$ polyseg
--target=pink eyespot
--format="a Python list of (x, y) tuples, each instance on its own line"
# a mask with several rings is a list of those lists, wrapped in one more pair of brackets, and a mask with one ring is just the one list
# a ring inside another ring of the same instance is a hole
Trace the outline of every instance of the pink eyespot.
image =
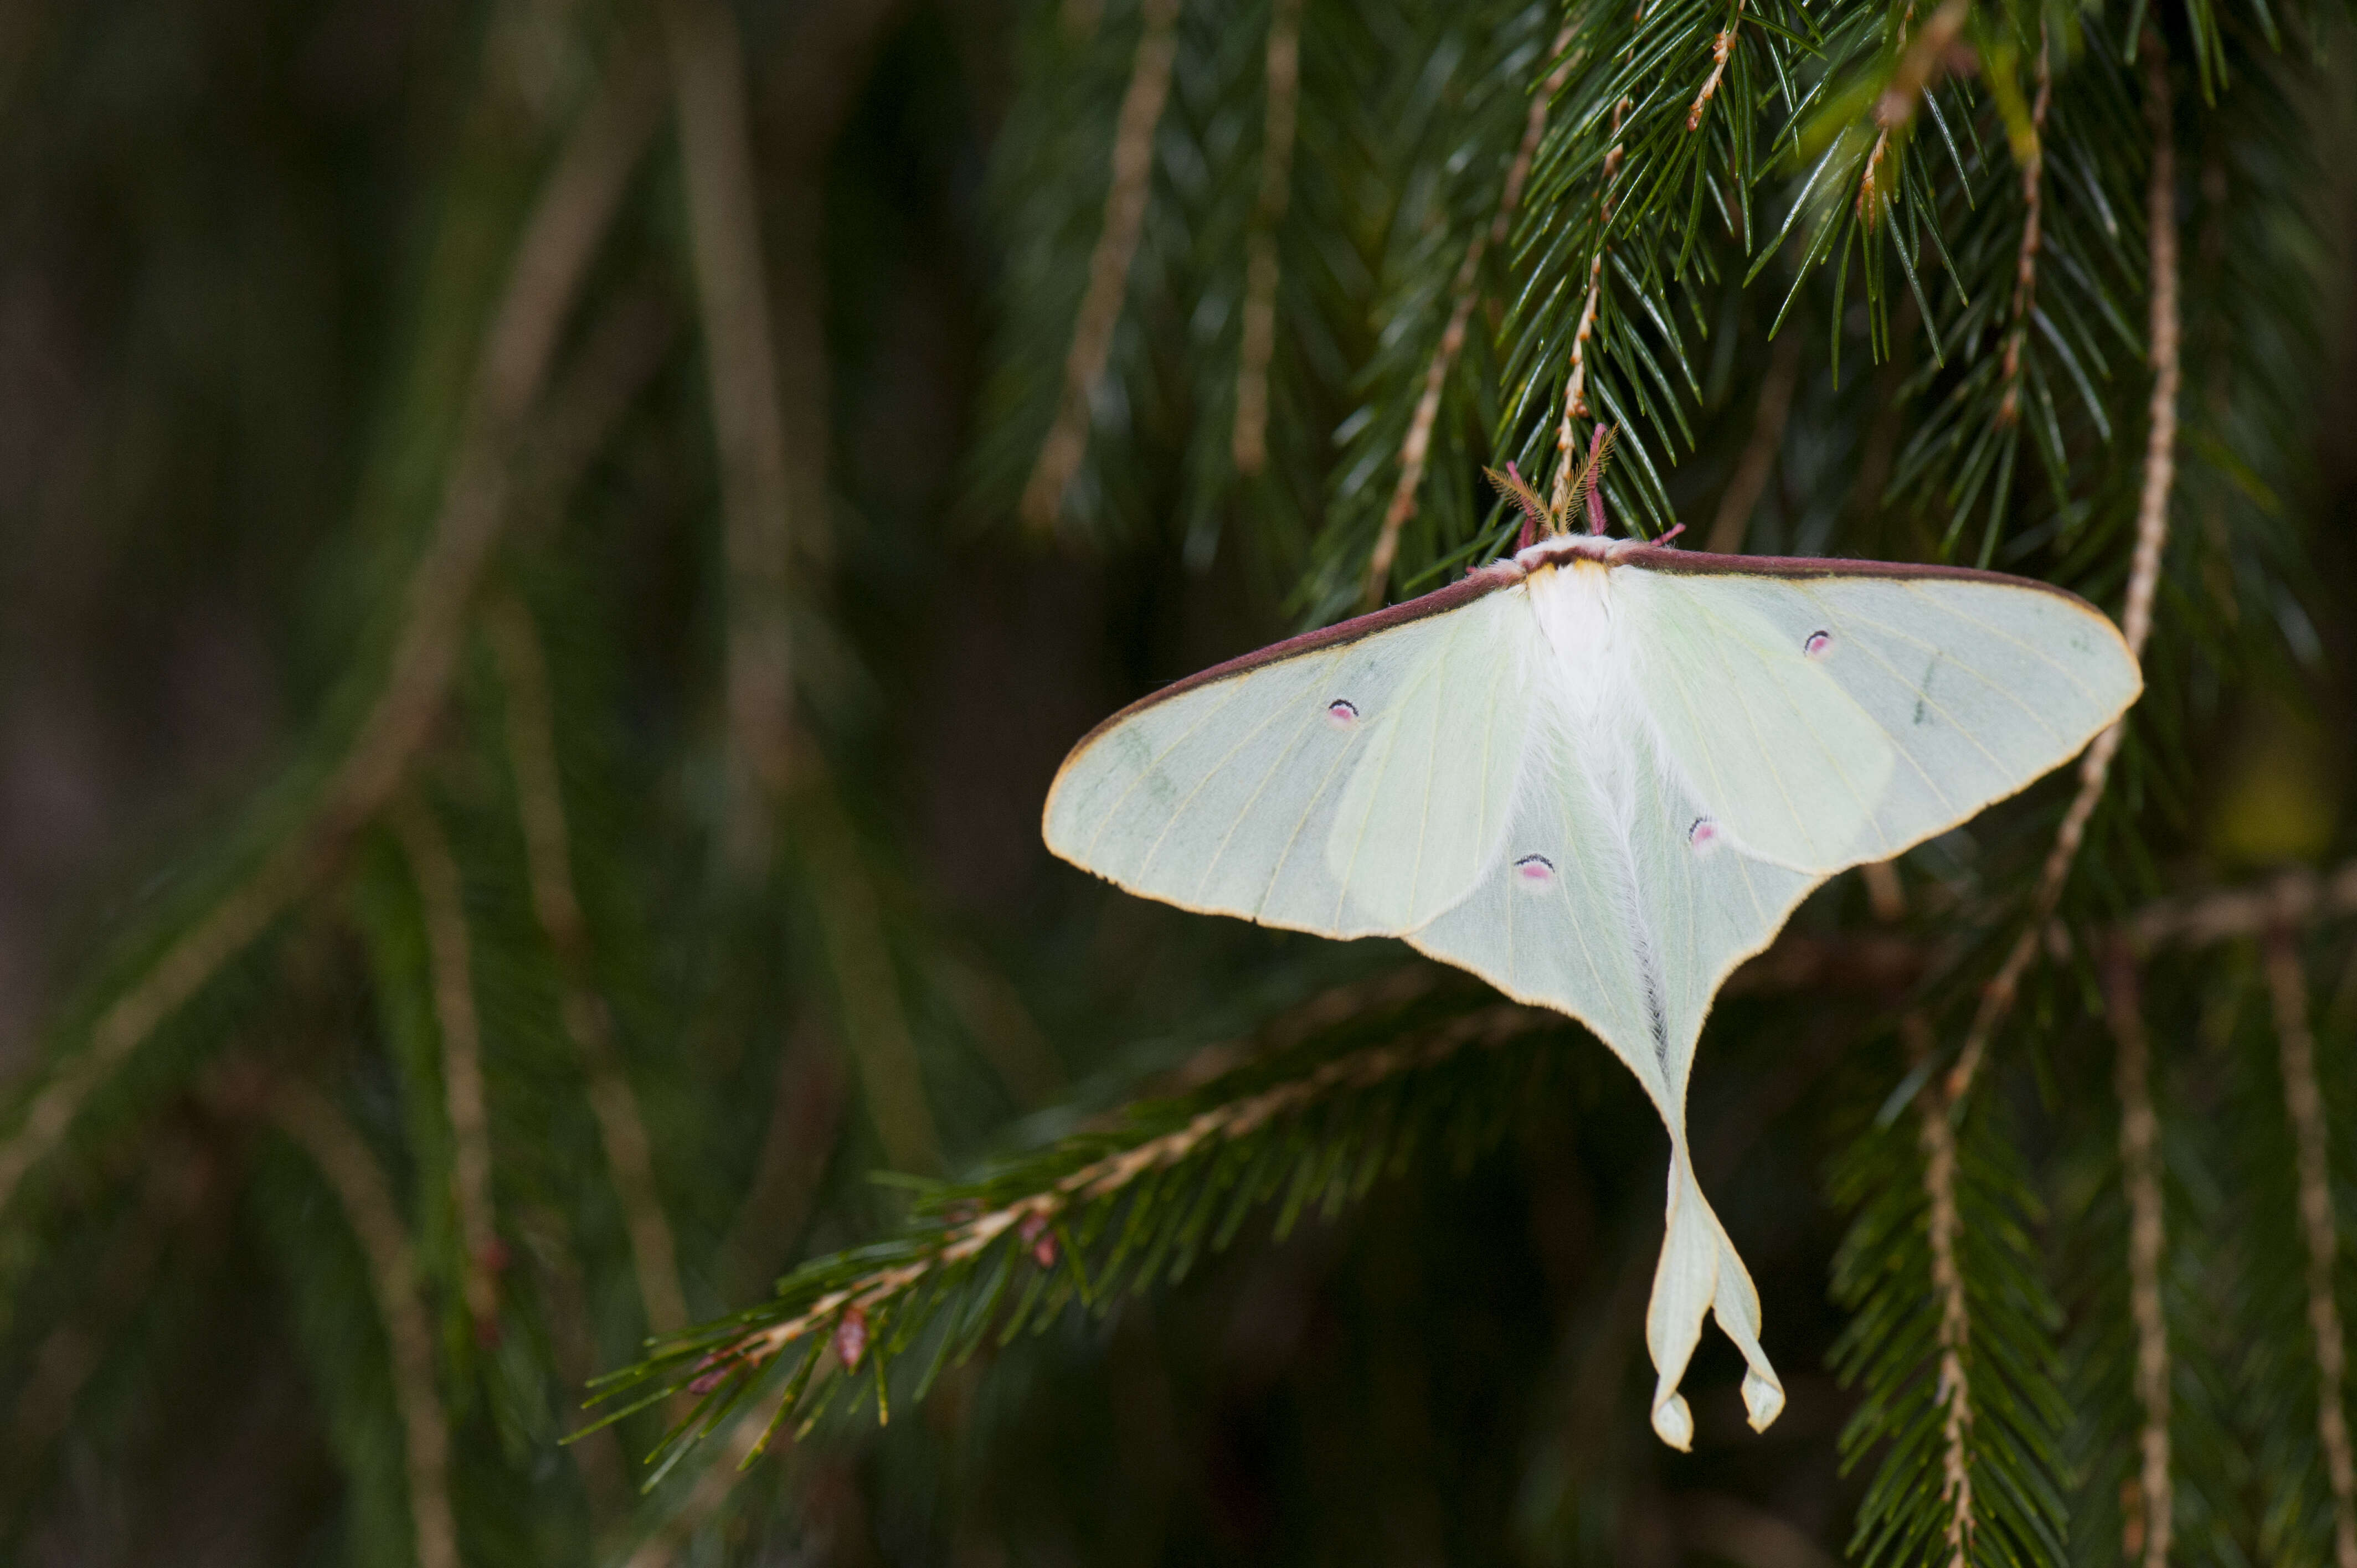
[(1329, 703), (1326, 711), (1327, 723), (1336, 730), (1347, 731), (1355, 726), (1360, 717), (1359, 711), (1354, 704), (1346, 700), (1337, 700)]
[(1805, 656), (1814, 659), (1823, 657), (1829, 653), (1833, 645), (1833, 639), (1830, 631), (1821, 628), (1813, 632), (1803, 640), (1803, 650)]
[(1555, 874), (1554, 864), (1547, 857), (1538, 854), (1531, 854), (1517, 860), (1512, 868), (1516, 882), (1524, 888), (1534, 891), (1543, 890), (1550, 886)]
[(1708, 817), (1698, 817), (1690, 826), (1687, 835), (1690, 846), (1698, 851), (1711, 847), (1718, 838), (1718, 827)]

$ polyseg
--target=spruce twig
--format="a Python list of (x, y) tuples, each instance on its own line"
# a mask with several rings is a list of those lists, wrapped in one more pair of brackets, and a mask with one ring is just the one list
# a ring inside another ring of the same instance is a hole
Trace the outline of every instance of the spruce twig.
[(726, 691), (729, 795), (723, 837), (728, 856), (741, 875), (753, 875), (767, 859), (772, 811), (790, 773), (794, 696), (791, 615), (793, 524), (771, 316), (759, 229), (759, 203), (748, 133), (744, 64), (734, 13), (719, 0), (666, 0), (664, 12), (720, 485), (727, 583)]
[(1267, 459), (1268, 379), (1275, 343), (1277, 290), (1281, 274), (1277, 232), (1288, 205), (1299, 94), (1301, 0), (1273, 0), (1265, 55), (1266, 87), (1260, 185), (1246, 241), (1246, 267), (1232, 451), (1236, 474), (1247, 478), (1260, 474)]
[(1368, 562), (1361, 597), (1362, 611), (1380, 607), (1397, 552), (1401, 532), (1415, 511), (1448, 375), (1464, 346), (1472, 315), (1481, 298), (1480, 272), (1487, 252), (1503, 245), (1547, 125), (1552, 105), (1581, 58), (1571, 47), (1575, 30), (1567, 25), (1555, 35), (1545, 58), (1556, 62), (1532, 97), (1521, 142), (1502, 184), (1497, 209), (1488, 227), (1475, 231), (1451, 285), (1452, 306), (1448, 321), (1426, 367), (1422, 390), (1400, 450), (1400, 473)]
[(1400, 1074), (1440, 1062), (1472, 1043), (1490, 1043), (1555, 1020), (1510, 1004), (1483, 1010), (1421, 1041), (1379, 1047), (1324, 1064), (1306, 1077), (1206, 1110), (1178, 1129), (1079, 1168), (1047, 1189), (975, 1216), (946, 1231), (937, 1251), (901, 1265), (878, 1270), (824, 1294), (795, 1316), (749, 1336), (730, 1348), (727, 1357), (751, 1366), (766, 1362), (791, 1343), (856, 1311), (873, 1316), (896, 1303), (939, 1269), (973, 1260), (994, 1242), (1036, 1220), (1048, 1228), (1076, 1206), (1112, 1199), (1150, 1174), (1180, 1164), (1211, 1144), (1237, 1141), (1340, 1089), (1365, 1089)]
[(1879, 223), (1891, 201), (1879, 184), (1882, 166), (1894, 132), (1910, 124), (1927, 90), (1946, 69), (1950, 52), (1969, 15), (1968, 0), (1947, 0), (1937, 8), (1911, 48), (1908, 35), (1914, 18), (1917, 0), (1908, 0), (1894, 30), (1894, 48), (1900, 52), (1892, 78), (1875, 105), (1876, 138), (1863, 165), (1856, 203), (1857, 216), (1869, 230)]
[(1142, 0), (1140, 34), (1128, 84), (1119, 110), (1102, 229), (1091, 258), (1087, 285), (1077, 315), (1056, 413), (1018, 503), (1018, 516), (1035, 538), (1051, 534), (1061, 513), (1066, 493), (1086, 451), (1092, 396), (1110, 354), (1150, 195), (1155, 131), (1166, 102), (1177, 53), (1176, 29), (1182, 0)]
[(499, 1297), (495, 1277), (505, 1258), (497, 1230), (490, 1187), (492, 1157), (482, 1062), (482, 1036), (474, 988), (471, 946), (461, 875), (447, 837), (431, 807), (413, 792), (399, 797), (387, 815), (416, 885), (427, 945), (433, 1004), (437, 1029), (446, 1110), (453, 1139), (451, 1197), (458, 1219), (463, 1252), (460, 1284), (476, 1336), (489, 1342), (499, 1331)]
[(709, 1522), (729, 1498), (744, 1467), (755, 1457), (768, 1421), (756, 1410), (737, 1418), (722, 1447), (722, 1455), (705, 1469), (673, 1514), (639, 1543), (625, 1562), (625, 1568), (671, 1568), (705, 1524)]
[(438, 1388), (432, 1332), (418, 1290), (414, 1249), (384, 1175), (361, 1136), (332, 1101), (308, 1084), (289, 1081), (269, 1091), (263, 1107), (271, 1122), (307, 1152), (333, 1189), (363, 1254), (391, 1354), (393, 1387), (403, 1425), (408, 1488), (418, 1568), (460, 1568), (457, 1530), (450, 1497), (448, 1434)]
[(1737, 0), (1734, 16), (1727, 26), (1717, 32), (1712, 45), (1713, 68), (1698, 92), (1686, 118), (1686, 130), (1691, 134), (1699, 130), (1709, 104), (1717, 91), (1740, 28), (1745, 0)]
[(2129, 1211), (2130, 1308), (2136, 1334), (2136, 1390), (2144, 1417), (2138, 1441), (2137, 1522), (2131, 1535), (2142, 1541), (2144, 1568), (2166, 1568), (2172, 1543), (2174, 1504), (2170, 1441), (2170, 1359), (2162, 1291), (2165, 1224), (2158, 1122), (2150, 1084), (2150, 1045), (2142, 1013), (2136, 963), (2124, 945), (2115, 943), (2104, 956), (2104, 1015), (2115, 1039), (2115, 1082), (2121, 1101), (2120, 1150), (2122, 1179)]
[(574, 885), (570, 838), (555, 747), (554, 715), (546, 661), (529, 611), (518, 598), (503, 596), (486, 607), (482, 626), (499, 668), (506, 699), (506, 743), (525, 849), (532, 905), (558, 970), (560, 1021), (580, 1058), (608, 1173), (622, 1208), (639, 1289), (651, 1333), (675, 1333), (689, 1321), (672, 1230), (662, 1209), (643, 1112), (616, 1051), (609, 1009), (591, 979), (588, 930)]
[[(1920, 1135), (1923, 1155), (1931, 1283), (1939, 1315), (1936, 1332), (1937, 1367), (1932, 1399), (1943, 1409), (1940, 1498), (1947, 1512), (1943, 1537), (1953, 1568), (1967, 1568), (1978, 1520), (1974, 1499), (1972, 1467), (1973, 1395), (1967, 1358), (1971, 1340), (1971, 1318), (1964, 1281), (1955, 1256), (1961, 1221), (1957, 1198), (1957, 1137), (1950, 1107), (1939, 1089), (1927, 1086), (1921, 1100)], [(1920, 1012), (1910, 1012), (1902, 1020), (1911, 1054), (1928, 1061), (1934, 1046), (1930, 1026)]]
[[(1222, 1247), (1249, 1210), (1282, 1193), (1287, 1217), (1313, 1200), (1330, 1208), (1360, 1191), (1418, 1134), (1396, 1122), (1407, 1102), (1394, 1087), (1409, 1076), (1443, 1068), (1474, 1047), (1491, 1049), (1563, 1025), (1559, 1014), (1501, 1004), (1456, 1016), (1429, 1029), (1344, 1053), (1230, 1098), (1211, 1091), (1133, 1117), (1118, 1133), (1084, 1133), (983, 1181), (931, 1194), (919, 1220), (903, 1239), (802, 1265), (768, 1305), (674, 1339), (650, 1361), (606, 1381), (598, 1401), (625, 1402), (608, 1420), (684, 1387), (711, 1405), (738, 1393), (791, 1347), (830, 1346), (813, 1376), (791, 1380), (791, 1401), (808, 1401), (806, 1424), (829, 1408), (830, 1391), (870, 1348), (895, 1354), (935, 1325), (934, 1363), (970, 1350), (1000, 1317), (1009, 1336), (1071, 1300), (1097, 1311), (1208, 1247)], [(1364, 1120), (1305, 1142), (1306, 1117), (1348, 1101)], [(1182, 1171), (1193, 1173), (1186, 1188), (1171, 1186)], [(1169, 1111), (1200, 1104), (1174, 1123)]]
[(2333, 1505), (2336, 1568), (2357, 1568), (2357, 1474), (2344, 1406), (2347, 1348), (2335, 1293), (2337, 1228), (2329, 1165), (2324, 1108), (2316, 1073), (2314, 1036), (2309, 1021), (2306, 975), (2289, 935), (2276, 930), (2263, 940), (2264, 962), (2278, 1041), (2287, 1113), (2293, 1133), (2302, 1235), (2307, 1252), (2308, 1316), (2317, 1369), (2317, 1427)]
[(2257, 884), (2203, 891), (2150, 904), (2121, 924), (2120, 933), (2140, 955), (2168, 945), (2201, 946), (2260, 935), (2270, 929), (2293, 929), (2339, 916), (2357, 913), (2357, 860), (2352, 860), (2324, 876), (2300, 866)]
[[(2303, 929), (2357, 913), (2357, 861), (2350, 861), (2324, 875), (2299, 866), (2257, 883), (2198, 889), (2148, 903), (2115, 925), (2086, 934), (2091, 946), (2118, 941), (2139, 958), (2167, 947), (2199, 949), (2259, 935), (2271, 929)], [(1957, 957), (1953, 943), (1927, 944), (1894, 932), (1854, 932), (1834, 938), (1789, 930), (1764, 952), (1738, 969), (1723, 989), (1723, 994), (1762, 994), (1825, 989), (1902, 993), (1923, 977), (1939, 972)]]
[(2039, 258), (2042, 234), (2046, 123), (2052, 98), (2052, 45), (2041, 23), (2036, 69), (2037, 88), (2019, 162), (2024, 216), (2017, 259), (2011, 324), (2003, 349), (2000, 376), (2004, 386), (1995, 415), (1999, 425), (2011, 426), (2018, 422), (2022, 354), (2036, 302)]

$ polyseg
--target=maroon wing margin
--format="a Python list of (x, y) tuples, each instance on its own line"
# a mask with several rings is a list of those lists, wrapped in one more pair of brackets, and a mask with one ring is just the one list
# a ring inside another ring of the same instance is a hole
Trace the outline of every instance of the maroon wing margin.
[(2102, 610), (2072, 592), (2038, 579), (1974, 568), (1824, 557), (1782, 557), (1715, 553), (1642, 545), (1620, 550), (1610, 558), (1613, 565), (1632, 565), (1657, 572), (1703, 575), (1748, 575), (1790, 579), (1859, 577), (1907, 580), (1942, 579), (1980, 582), (2046, 591), (2103, 618)]
[(1426, 595), (1376, 611), (1288, 639), (1225, 661), (1170, 683), (1130, 703), (1095, 725), (1072, 746), (1064, 767), (1103, 734), (1141, 711), (1190, 691), (1284, 660), (1347, 644), (1414, 622), (1454, 610), (1497, 591), (1518, 585), (1527, 574), (1509, 560), (1475, 570), (1453, 584)]

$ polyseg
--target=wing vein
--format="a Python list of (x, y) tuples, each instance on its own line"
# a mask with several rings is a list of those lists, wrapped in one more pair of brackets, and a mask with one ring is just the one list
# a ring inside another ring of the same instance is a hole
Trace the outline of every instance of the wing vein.
[[(1970, 614), (1955, 606), (1934, 597), (1933, 602), (1948, 612), (1994, 636), (2014, 644), (2033, 657), (2049, 665), (2092, 700), (2101, 701), (2094, 689), (2074, 673), (2070, 666), (2048, 654), (2035, 643), (2016, 636), (1998, 626)], [(1921, 584), (1908, 584), (1907, 590), (1913, 595), (1923, 597), (1925, 590)]]
[[(1838, 777), (1858, 808), (1860, 818), (1871, 826), (1884, 850), (1889, 851), (1889, 839), (1876, 818), (1875, 803), (1867, 801), (1826, 739), (1782, 681), (1771, 679), (1778, 695), (1803, 732), (1814, 742), (1833, 772)], [(1751, 731), (1760, 744), (1762, 756), (1769, 758), (1781, 792), (1813, 847), (1816, 839), (1792, 801), (1789, 790), (1751, 706), (1740, 704)], [(1727, 640), (1741, 641), (1738, 635), (1727, 629), (1724, 620), (1704, 605), (1701, 613), (1723, 632)], [(1732, 684), (1734, 672), (1722, 648), (1713, 645), (1723, 671)], [(1845, 693), (1840, 693), (1845, 700), (1855, 702)]]
[[(1199, 901), (1240, 828), (1268, 787), (1299, 746), (1302, 737), (1322, 715), (1313, 703), (1269, 768), (1239, 810), (1235, 820), (1221, 839), (1197, 885), (1196, 897)], [(1346, 745), (1340, 751), (1346, 756), (1349, 749)]]
[[(1389, 717), (1385, 724), (1384, 746), (1349, 856), (1338, 875), (1339, 886), (1330, 926), (1340, 928), (1342, 912), (1364, 848), (1366, 835), (1384, 779), (1388, 776), (1392, 757), (1396, 754), (1400, 725), (1396, 717)], [(1447, 650), (1462, 632), (1461, 625), (1450, 628), (1450, 642), (1437, 653), (1427, 657), (1395, 703), (1394, 714), (1404, 714), (1409, 703), (1418, 696), (1442, 663)]]
[(1098, 842), (1132, 795), (1160, 766), (1168, 757), (1242, 696), (1243, 682), (1241, 679), (1228, 682), (1232, 688), (1224, 701), (1211, 708), (1147, 762), (1105, 811), (1090, 841), (1085, 854), (1091, 861), (1096, 857)]
[[(1968, 728), (1956, 723), (1953, 715), (1927, 692), (1917, 687), (1866, 643), (1860, 642), (1859, 646), (1885, 670), (1900, 688), (1915, 695), (1918, 700), (1945, 719), (1949, 726), (1973, 745), (1989, 762), (2001, 777), (2010, 777), (2010, 771)], [(1887, 725), (1876, 721), (1900, 754), (1908, 757), (1912, 766), (1930, 781), (1928, 774), (1908, 751), (1900, 737)], [(1932, 785), (1933, 789), (1944, 807), (1950, 806), (1946, 797)]]
[[(1954, 668), (1975, 680), (2021, 710), (2036, 725), (2059, 738), (2062, 733), (2011, 690), (1954, 653), (1952, 650), (1925, 640), (1899, 628), (1853, 612), (1834, 613), (1829, 607), (1827, 614), (1837, 621), (1843, 617), (1915, 647), (1931, 651)], [(1928, 693), (1914, 686), (1892, 670), (1893, 677), (1900, 682), (1902, 687), (1928, 703), (1932, 701)]]
[(1135, 875), (1141, 881), (1145, 878), (1167, 839), (1200, 794), (1249, 746), (1285, 714), (1285, 705), (1279, 704), (1263, 720), (1246, 732), (1196, 782), (1172, 809), (1169, 816), (1139, 865)]

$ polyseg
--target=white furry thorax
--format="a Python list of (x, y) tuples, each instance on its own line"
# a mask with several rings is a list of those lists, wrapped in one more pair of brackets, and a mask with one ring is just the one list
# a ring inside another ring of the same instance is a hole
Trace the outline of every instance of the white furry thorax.
[(1512, 559), (1523, 572), (1534, 572), (1544, 565), (1567, 565), (1580, 561), (1611, 564), (1620, 553), (1645, 546), (1646, 541), (1635, 539), (1617, 539), (1597, 534), (1566, 533), (1542, 539), (1517, 552)]
[[(1628, 622), (1617, 610), (1609, 558), (1599, 550), (1558, 551), (1528, 566), (1523, 586), (1551, 653), (1553, 669), (1566, 701), (1567, 716), (1584, 729), (1596, 725), (1612, 705), (1626, 700), (1630, 688)], [(1603, 545), (1618, 542), (1584, 537), (1544, 542), (1548, 545)], [(1534, 546), (1515, 558), (1518, 566), (1541, 546)]]

